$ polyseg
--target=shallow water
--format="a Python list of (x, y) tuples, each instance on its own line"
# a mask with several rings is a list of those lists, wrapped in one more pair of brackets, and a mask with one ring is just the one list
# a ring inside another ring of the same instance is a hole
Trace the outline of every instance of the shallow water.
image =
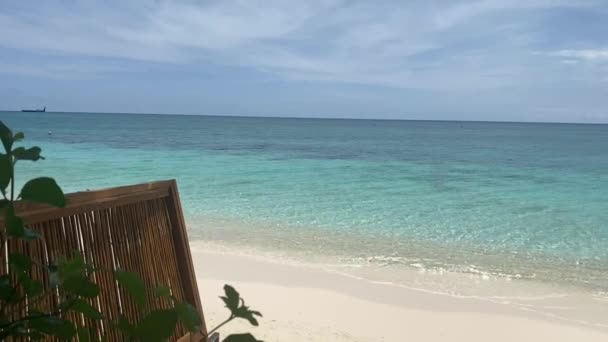
[(177, 177), (191, 238), (204, 237), (244, 246), (253, 245), (297, 251), (309, 256), (329, 255), (344, 263), (389, 265), (514, 278), (536, 279), (548, 283), (563, 283), (600, 293), (608, 291), (608, 125), (293, 119), (287, 119), (76, 113), (2, 113), (0, 118), (15, 130), (25, 131), (27, 144), (40, 144), (47, 159), (35, 164), (20, 163), (21, 179), (40, 174), (54, 176), (68, 192)]

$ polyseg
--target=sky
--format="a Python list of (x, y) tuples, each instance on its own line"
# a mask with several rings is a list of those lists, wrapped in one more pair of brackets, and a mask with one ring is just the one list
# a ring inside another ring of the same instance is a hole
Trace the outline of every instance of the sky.
[(119, 112), (262, 116), (515, 121), (608, 122), (608, 0), (580, 0), (376, 1), (337, 0), (257, 1), (146, 1), (142, 0), (118, 1), (18, 1), (0, 0), (0, 109), (12, 110), (46, 106), (49, 111)]

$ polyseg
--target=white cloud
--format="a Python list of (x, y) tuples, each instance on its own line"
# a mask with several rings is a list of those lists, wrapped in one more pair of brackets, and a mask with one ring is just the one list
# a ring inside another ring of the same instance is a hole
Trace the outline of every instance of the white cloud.
[(564, 59), (559, 61), (561, 62), (559, 63), (566, 64), (572, 64), (570, 65), (578, 64), (579, 62), (579, 60), (571, 59)]
[(560, 50), (553, 53), (556, 56), (576, 59), (580, 60), (593, 61), (608, 61), (608, 48), (603, 49), (591, 49), (569, 50)]
[[(544, 66), (543, 56), (531, 56), (525, 52), (535, 49), (534, 17), (528, 18), (520, 11), (593, 6), (596, 1), (497, 0), (427, 2), (421, 1), (407, 2), (326, 0), (308, 1), (236, 1), (181, 2), (175, 1), (140, 1), (117, 3), (111, 6), (104, 2), (78, 1), (71, 3), (37, 3), (0, 14), (0, 46), (43, 54), (50, 54), (75, 58), (83, 56), (99, 58), (100, 65), (107, 59), (125, 59), (138, 62), (176, 63), (196, 66), (218, 64), (252, 68), (290, 79), (438, 89), (504, 87), (519, 82), (531, 72)], [(604, 60), (608, 54), (607, 50), (561, 50), (557, 55), (568, 59)], [(103, 66), (91, 69), (103, 72)]]

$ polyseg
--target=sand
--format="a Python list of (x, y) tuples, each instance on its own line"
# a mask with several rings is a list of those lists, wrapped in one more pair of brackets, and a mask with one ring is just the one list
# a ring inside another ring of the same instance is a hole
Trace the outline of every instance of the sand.
[(460, 298), (372, 282), (325, 271), (313, 265), (279, 262), (258, 257), (206, 250), (205, 245), (193, 241), (191, 248), (206, 321), (209, 326), (213, 326), (226, 318), (227, 312), (219, 298), (225, 283), (231, 284), (242, 294), (248, 305), (264, 314), (259, 327), (252, 327), (244, 321), (229, 324), (219, 331), (223, 334), (250, 331), (259, 339), (269, 341), (485, 341), (608, 341), (608, 326), (594, 326), (542, 316), (510, 306), (468, 298)]

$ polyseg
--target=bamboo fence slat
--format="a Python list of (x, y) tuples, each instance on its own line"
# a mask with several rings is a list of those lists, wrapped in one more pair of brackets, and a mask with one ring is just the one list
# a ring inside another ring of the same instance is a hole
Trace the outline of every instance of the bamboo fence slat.
[[(141, 318), (139, 310), (127, 292), (118, 286), (111, 272), (119, 269), (132, 271), (140, 275), (149, 289), (159, 286), (167, 286), (178, 301), (192, 304), (198, 311), (203, 322), (202, 332), (206, 332), (201, 304), (189, 247), (186, 228), (175, 180), (150, 183), (68, 194), (66, 208), (57, 208), (29, 203), (17, 203), (17, 214), (23, 218), (26, 225), (41, 234), (42, 238), (32, 242), (8, 241), (5, 254), (1, 255), (0, 272), (6, 273), (7, 254), (17, 252), (27, 255), (41, 265), (31, 267), (31, 277), (42, 281), (47, 295), (33, 300), (25, 300), (10, 314), (12, 318), (22, 317), (30, 310), (56, 310), (60, 300), (54, 291), (49, 291), (49, 281), (47, 272), (41, 266), (57, 262), (61, 256), (70, 257), (79, 252), (87, 263), (99, 269), (90, 274), (90, 279), (101, 288), (99, 297), (88, 300), (90, 304), (102, 312), (107, 318), (99, 321), (86, 318), (80, 314), (72, 313), (65, 317), (86, 328), (94, 335), (105, 337), (107, 341), (121, 341), (121, 337), (112, 324), (122, 315), (132, 322)], [(172, 303), (165, 299), (156, 298), (151, 292), (146, 297), (146, 307), (157, 309), (168, 308)], [(170, 341), (174, 341), (187, 334), (185, 327), (180, 323)], [(5, 224), (0, 218), (0, 227)]]

